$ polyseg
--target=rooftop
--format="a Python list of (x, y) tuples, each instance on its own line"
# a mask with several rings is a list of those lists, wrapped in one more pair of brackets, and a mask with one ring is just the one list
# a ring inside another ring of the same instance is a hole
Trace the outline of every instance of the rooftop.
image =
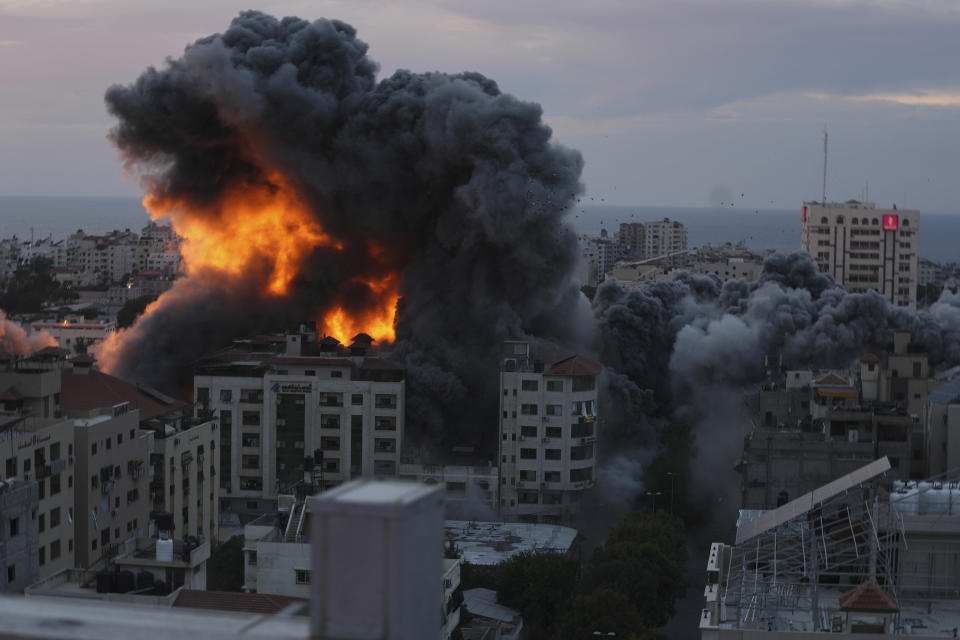
[(526, 551), (555, 551), (563, 553), (569, 552), (574, 544), (578, 535), (577, 530), (565, 526), (546, 524), (488, 522), (448, 520), (445, 523), (446, 538), (451, 539), (462, 554), (462, 559), (473, 564), (484, 565), (494, 565), (518, 553)]
[(60, 406), (66, 412), (83, 412), (109, 407), (128, 402), (131, 409), (140, 409), (140, 420), (144, 421), (188, 407), (188, 403), (174, 399), (148, 388), (130, 383), (118, 378), (94, 369), (85, 374), (75, 374), (70, 368), (64, 368), (61, 372), (61, 389)]

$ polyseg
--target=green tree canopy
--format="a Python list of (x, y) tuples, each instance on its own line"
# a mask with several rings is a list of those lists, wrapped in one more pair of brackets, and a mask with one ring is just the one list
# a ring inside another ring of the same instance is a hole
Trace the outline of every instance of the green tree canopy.
[(560, 621), (568, 608), (577, 586), (580, 567), (576, 557), (553, 551), (520, 552), (501, 563), (497, 591), (497, 602), (521, 612), (530, 638), (554, 638)]

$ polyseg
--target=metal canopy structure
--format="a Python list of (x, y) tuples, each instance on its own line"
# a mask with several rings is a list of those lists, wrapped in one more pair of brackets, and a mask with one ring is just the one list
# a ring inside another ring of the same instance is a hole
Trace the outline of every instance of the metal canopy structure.
[(832, 606), (828, 607), (822, 593), (827, 588), (847, 590), (871, 579), (897, 597), (895, 581), (902, 524), (887, 522), (889, 518), (900, 518), (896, 509), (879, 509), (879, 492), (870, 485), (890, 469), (889, 460), (882, 458), (790, 502), (741, 525), (738, 529), (735, 545), (729, 549), (729, 567), (720, 592), (721, 620), (735, 628), (792, 628), (799, 616), (807, 615), (803, 626), (809, 631), (830, 630)]

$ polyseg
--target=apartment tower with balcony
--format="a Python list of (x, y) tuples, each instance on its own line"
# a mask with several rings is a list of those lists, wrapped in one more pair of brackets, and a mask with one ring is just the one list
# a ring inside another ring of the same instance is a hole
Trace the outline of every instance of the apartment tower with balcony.
[(593, 486), (595, 480), (597, 453), (597, 378), (603, 369), (600, 364), (581, 355), (571, 355), (548, 363), (532, 354), (530, 342), (507, 340), (501, 364), (500, 377), (501, 396), (499, 433), (500, 464), (498, 506), (502, 514), (530, 522), (563, 523), (578, 511), (583, 491)]

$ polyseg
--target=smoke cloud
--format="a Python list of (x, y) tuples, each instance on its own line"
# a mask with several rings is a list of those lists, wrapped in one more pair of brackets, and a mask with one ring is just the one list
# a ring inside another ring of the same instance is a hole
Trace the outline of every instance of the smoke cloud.
[(22, 325), (7, 318), (6, 313), (0, 308), (0, 352), (5, 352), (11, 355), (18, 356), (26, 355), (43, 348), (50, 346), (57, 346), (57, 342), (48, 332), (27, 332)]
[(377, 68), (352, 26), (336, 20), (277, 19), (251, 10), (238, 16), (224, 33), (200, 39), (161, 69), (148, 69), (132, 85), (111, 87), (106, 94), (107, 109), (120, 120), (111, 135), (129, 170), (141, 176), (149, 204), (170, 214), (175, 229), (233, 229), (246, 223), (234, 204), (238, 194), (282, 194), (308, 213), (291, 235), (314, 226), (333, 241), (315, 244), (296, 259), (295, 274), (285, 292), (264, 297), (277, 248), (257, 247), (241, 273), (192, 268), (142, 318), (98, 354), (111, 372), (169, 388), (172, 376), (184, 376), (197, 355), (251, 332), (283, 329), (302, 319), (320, 318), (336, 304), (358, 314), (375, 304), (374, 284), (386, 274), (399, 274), (395, 355), (408, 366), (408, 425), (431, 438), (476, 439), (496, 421), (496, 393), (489, 373), (496, 370), (498, 346), (508, 336), (537, 335), (565, 341), (579, 330), (563, 320), (583, 313), (584, 301), (569, 279), (576, 260), (576, 237), (561, 221), (580, 187), (581, 155), (553, 143), (539, 106), (502, 93), (495, 82), (477, 73), (414, 73), (402, 70), (378, 81)]

